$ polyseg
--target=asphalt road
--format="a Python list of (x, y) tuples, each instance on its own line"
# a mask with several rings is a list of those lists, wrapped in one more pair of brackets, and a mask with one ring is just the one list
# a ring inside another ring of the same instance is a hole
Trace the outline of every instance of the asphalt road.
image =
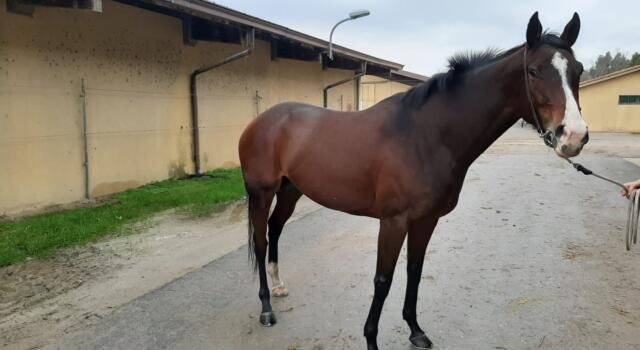
[[(449, 215), (441, 219), (429, 246), (421, 284), (418, 306), (419, 321), (438, 349), (640, 349), (640, 245), (630, 252), (624, 250), (623, 232), (626, 216), (626, 203), (611, 185), (577, 173), (543, 147), (534, 142), (493, 148), (473, 165), (466, 180), (458, 207)], [(287, 298), (271, 299), (279, 323), (270, 329), (259, 326), (258, 281), (247, 260), (246, 246), (222, 256), (207, 265), (121, 307), (89, 328), (70, 334), (58, 341), (57, 348), (64, 349), (360, 349), (365, 345), (362, 330), (373, 292), (377, 228), (376, 220), (353, 216), (321, 208), (287, 225), (280, 241), (280, 272), (291, 293)], [(400, 316), (404, 294), (406, 255), (402, 252), (380, 322), (379, 343), (383, 349), (410, 349), (408, 328)], [(640, 177), (640, 168), (620, 158), (594, 153), (581, 157), (585, 164), (604, 173), (623, 180)]]

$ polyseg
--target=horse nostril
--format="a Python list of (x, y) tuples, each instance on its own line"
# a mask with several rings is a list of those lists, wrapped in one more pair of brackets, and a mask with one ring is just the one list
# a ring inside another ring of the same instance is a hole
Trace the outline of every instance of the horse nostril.
[(564, 133), (564, 125), (562, 124), (556, 128), (555, 134), (556, 138), (560, 138)]
[(583, 145), (588, 143), (589, 139), (589, 136), (588, 131), (583, 138), (582, 141), (582, 143)]
[(562, 144), (561, 149), (562, 152), (566, 152), (567, 151), (569, 147), (567, 145), (563, 145)]

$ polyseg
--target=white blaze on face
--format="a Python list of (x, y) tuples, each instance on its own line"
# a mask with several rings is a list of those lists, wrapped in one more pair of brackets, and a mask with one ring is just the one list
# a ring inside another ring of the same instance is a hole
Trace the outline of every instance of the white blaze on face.
[(553, 57), (551, 63), (557, 70), (560, 76), (562, 87), (565, 97), (565, 111), (562, 123), (564, 126), (564, 133), (560, 138), (558, 146), (565, 144), (575, 147), (580, 143), (587, 132), (587, 126), (581, 115), (578, 105), (569, 86), (567, 76), (567, 66), (568, 60), (562, 56), (561, 52), (556, 52)]

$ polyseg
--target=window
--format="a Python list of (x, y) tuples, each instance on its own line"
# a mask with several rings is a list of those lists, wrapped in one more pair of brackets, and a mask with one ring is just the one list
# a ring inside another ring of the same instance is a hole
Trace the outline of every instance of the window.
[(640, 105), (640, 95), (620, 95), (619, 98), (619, 105), (636, 105), (636, 104)]

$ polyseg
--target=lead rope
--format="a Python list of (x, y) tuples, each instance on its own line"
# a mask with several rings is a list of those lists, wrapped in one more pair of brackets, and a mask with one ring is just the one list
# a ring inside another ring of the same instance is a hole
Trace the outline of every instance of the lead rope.
[(630, 197), (629, 201), (626, 230), (625, 241), (627, 251), (629, 252), (631, 244), (637, 244), (638, 224), (640, 195), (638, 195), (638, 191), (636, 189)]
[[(625, 232), (625, 245), (628, 252), (632, 245), (637, 243), (638, 226), (640, 210), (640, 197), (637, 190), (632, 192), (629, 198), (629, 203), (627, 213), (627, 220)], [(579, 172), (583, 173), (585, 175), (591, 175), (618, 186), (626, 191), (626, 187), (621, 183), (596, 173), (578, 163), (574, 162), (567, 158), (563, 158), (569, 163)]]
[[(640, 212), (640, 196), (637, 191), (633, 191), (630, 196), (627, 214), (627, 222), (625, 232), (625, 243), (627, 251), (631, 249), (631, 244), (637, 244), (638, 225)], [(527, 46), (525, 43), (524, 50), (523, 68), (524, 73), (525, 89), (531, 112), (536, 125), (539, 136), (549, 148), (555, 148), (557, 141), (555, 135), (549, 130), (544, 131), (538, 117), (533, 103), (529, 85), (529, 81), (527, 65)], [(591, 175), (620, 187), (626, 191), (626, 187), (621, 183), (598, 174), (578, 163), (574, 162), (568, 158), (563, 158), (578, 171), (586, 175)]]

